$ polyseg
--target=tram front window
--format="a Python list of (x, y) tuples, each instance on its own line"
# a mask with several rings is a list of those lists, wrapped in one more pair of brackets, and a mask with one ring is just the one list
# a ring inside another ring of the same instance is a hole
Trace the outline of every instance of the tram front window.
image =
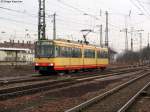
[(54, 46), (52, 44), (48, 44), (46, 45), (42, 43), (40, 44), (41, 43), (37, 44), (36, 43), (35, 52), (35, 57), (38, 58), (49, 58), (54, 57)]

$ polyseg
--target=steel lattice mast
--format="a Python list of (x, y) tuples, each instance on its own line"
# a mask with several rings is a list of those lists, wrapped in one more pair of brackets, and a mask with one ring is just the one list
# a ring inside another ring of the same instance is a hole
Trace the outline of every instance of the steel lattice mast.
[(45, 0), (39, 0), (39, 12), (38, 25), (38, 40), (42, 40), (46, 39), (46, 35), (45, 28), (46, 27), (45, 20)]

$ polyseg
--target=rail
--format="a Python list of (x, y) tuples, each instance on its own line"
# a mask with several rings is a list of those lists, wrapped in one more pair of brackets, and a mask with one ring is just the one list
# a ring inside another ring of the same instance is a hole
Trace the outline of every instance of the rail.
[(148, 73), (143, 73), (143, 75), (133, 79), (127, 82), (112, 89), (108, 91), (93, 98), (85, 102), (81, 103), (81, 104), (70, 109), (65, 111), (66, 112), (79, 112), (89, 106), (93, 104), (106, 97), (114, 93), (115, 92), (116, 92), (130, 84), (145, 76), (149, 74), (150, 72), (146, 72)]

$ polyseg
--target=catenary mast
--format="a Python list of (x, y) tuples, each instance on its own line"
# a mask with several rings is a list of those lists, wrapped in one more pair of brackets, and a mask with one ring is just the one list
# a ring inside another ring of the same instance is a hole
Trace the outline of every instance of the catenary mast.
[(39, 13), (38, 17), (39, 15), (38, 22), (38, 40), (45, 40), (46, 39), (46, 35), (45, 28), (46, 27), (45, 20), (45, 0), (39, 0)]

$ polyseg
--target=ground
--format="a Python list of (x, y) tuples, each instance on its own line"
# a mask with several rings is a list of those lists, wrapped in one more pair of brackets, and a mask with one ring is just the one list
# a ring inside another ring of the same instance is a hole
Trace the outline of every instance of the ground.
[(32, 75), (36, 73), (34, 70), (34, 67), (30, 65), (25, 65), (27, 66), (23, 65), (25, 66), (11, 66), (7, 65), (3, 66), (1, 64), (0, 69), (0, 76), (1, 78), (5, 77), (9, 77), (22, 76), (28, 76)]

